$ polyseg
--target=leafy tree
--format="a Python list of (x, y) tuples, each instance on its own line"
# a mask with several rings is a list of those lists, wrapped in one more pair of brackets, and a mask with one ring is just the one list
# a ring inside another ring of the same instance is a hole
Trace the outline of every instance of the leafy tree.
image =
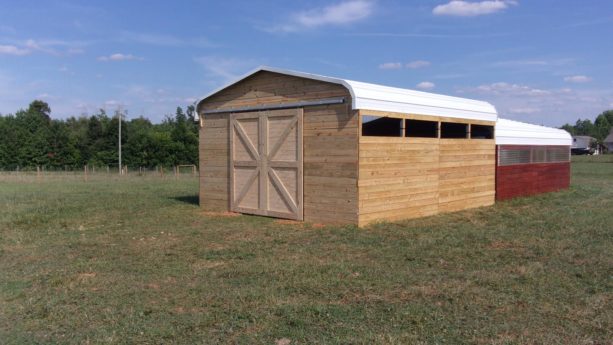
[[(38, 166), (61, 168), (65, 166), (81, 167), (85, 164), (94, 165), (116, 165), (118, 161), (118, 116), (109, 117), (103, 109), (89, 117), (70, 117), (64, 120), (51, 120), (51, 106), (40, 100), (33, 100), (26, 110), (19, 110), (13, 115), (0, 115), (0, 169), (31, 168)], [(122, 120), (122, 131), (123, 163), (133, 167), (153, 167), (159, 165), (170, 166), (178, 164), (198, 164), (198, 125), (195, 120), (195, 106), (187, 106), (185, 113), (181, 107), (177, 108), (174, 116), (167, 116), (160, 124), (152, 124), (148, 119), (141, 117), (128, 121)]]

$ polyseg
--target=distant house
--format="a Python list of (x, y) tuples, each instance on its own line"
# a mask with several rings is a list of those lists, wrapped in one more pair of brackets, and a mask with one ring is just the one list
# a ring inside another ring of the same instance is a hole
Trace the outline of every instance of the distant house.
[(612, 128), (608, 136), (604, 139), (603, 143), (609, 152), (613, 152), (613, 128)]
[(571, 153), (579, 155), (584, 154), (590, 154), (595, 153), (591, 143), (596, 142), (596, 139), (590, 136), (573, 136), (573, 142), (571, 148)]

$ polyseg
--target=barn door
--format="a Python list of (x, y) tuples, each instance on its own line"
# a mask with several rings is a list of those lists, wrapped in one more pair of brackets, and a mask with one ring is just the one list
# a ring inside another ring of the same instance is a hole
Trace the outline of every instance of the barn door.
[(303, 208), (302, 109), (284, 109), (280, 110), (263, 111), (231, 114), (230, 118), (231, 172), (231, 209), (236, 212), (246, 213), (292, 219), (303, 220)]

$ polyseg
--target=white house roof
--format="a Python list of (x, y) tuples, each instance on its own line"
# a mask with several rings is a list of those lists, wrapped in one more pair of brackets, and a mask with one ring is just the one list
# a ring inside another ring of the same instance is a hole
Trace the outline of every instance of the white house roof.
[(495, 128), (495, 140), (497, 145), (555, 145), (570, 146), (572, 143), (572, 138), (570, 134), (564, 130), (548, 127), (520, 122), (506, 119), (498, 118)]
[(477, 120), (496, 121), (497, 115), (495, 107), (487, 102), (412, 90), (367, 83), (319, 75), (264, 66), (256, 69), (235, 81), (216, 90), (203, 97), (198, 103), (226, 88), (260, 71), (266, 71), (327, 82), (344, 85), (349, 91), (353, 100), (352, 108), (357, 109), (428, 115)]

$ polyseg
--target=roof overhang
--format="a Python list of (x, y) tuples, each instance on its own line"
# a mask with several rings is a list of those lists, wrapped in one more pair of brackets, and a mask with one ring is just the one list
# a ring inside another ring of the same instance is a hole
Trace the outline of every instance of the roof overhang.
[(499, 118), (495, 127), (495, 140), (497, 145), (535, 145), (568, 146), (572, 146), (572, 138), (570, 134), (564, 130), (560, 129), (531, 124), (505, 119)]
[(262, 66), (246, 74), (235, 81), (213, 91), (202, 98), (197, 104), (197, 112), (200, 113), (200, 106), (203, 101), (228, 87), (261, 71), (265, 71), (326, 82), (342, 85), (348, 90), (352, 98), (352, 109), (356, 109), (437, 116), (454, 118), (469, 119), (493, 122), (497, 120), (497, 113), (494, 106), (486, 102), (469, 99), (411, 90), (385, 86), (313, 74), (270, 67)]

